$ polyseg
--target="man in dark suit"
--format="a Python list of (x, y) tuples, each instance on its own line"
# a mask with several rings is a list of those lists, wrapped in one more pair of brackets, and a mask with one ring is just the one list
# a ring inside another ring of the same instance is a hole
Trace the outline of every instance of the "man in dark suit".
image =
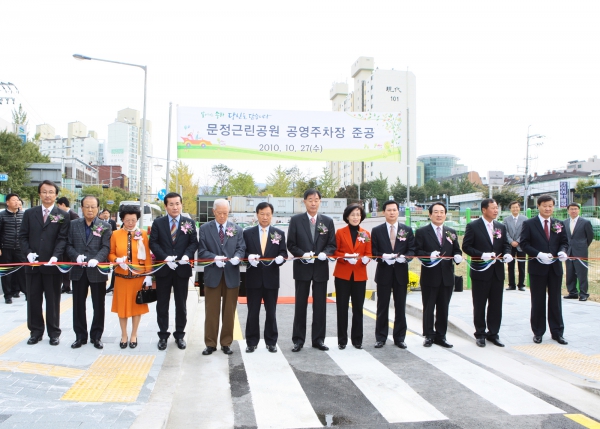
[[(304, 202), (307, 212), (293, 216), (290, 221), (287, 246), (290, 253), (295, 257), (303, 257), (293, 261), (293, 276), (295, 280), (295, 306), (292, 341), (294, 345), (292, 352), (298, 352), (302, 349), (305, 342), (308, 298), (312, 284), (313, 310), (312, 333), (312, 346), (323, 351), (329, 350), (324, 343), (326, 332), (326, 305), (327, 283), (329, 279), (329, 263), (327, 257), (333, 255), (336, 249), (335, 230), (333, 220), (325, 215), (318, 214), (321, 201), (321, 195), (319, 191), (311, 188), (304, 192)], [(312, 256), (318, 255), (316, 259)]]
[[(6, 197), (6, 209), (0, 212), (0, 264), (21, 263), (27, 262), (21, 252), (18, 236), (19, 229), (23, 218), (23, 210), (19, 208), (20, 202), (19, 195), (10, 192)], [(20, 298), (20, 291), (26, 295), (25, 282), (25, 272), (23, 268), (18, 270), (1, 278), (2, 288), (6, 304), (12, 304), (12, 298)]]
[[(560, 344), (568, 344), (563, 337), (564, 325), (562, 317), (561, 286), (563, 274), (562, 262), (567, 260), (568, 239), (562, 222), (551, 217), (554, 210), (554, 199), (549, 195), (541, 195), (537, 201), (539, 215), (524, 222), (521, 238), (521, 245), (523, 249), (530, 257), (528, 265), (528, 272), (530, 276), (531, 310), (530, 323), (534, 334), (533, 341), (538, 344), (542, 342), (542, 338), (546, 330), (546, 293), (548, 296), (548, 324), (550, 328), (552, 338)], [(559, 261), (553, 260), (557, 256)]]
[[(513, 259), (508, 241), (505, 227), (502, 223), (495, 221), (499, 210), (495, 200), (488, 198), (481, 202), (482, 217), (467, 224), (462, 249), (464, 253), (474, 258), (474, 264), (470, 271), (472, 282), (472, 295), (474, 310), (474, 320), (476, 344), (480, 347), (485, 347), (487, 340), (500, 347), (505, 347), (499, 339), (499, 332), (502, 316), (503, 285), (505, 276), (504, 266), (498, 258), (503, 255), (503, 262), (511, 262)], [(478, 264), (479, 261), (486, 262), (492, 261), (496, 259), (488, 269), (483, 270), (483, 264)]]
[(183, 350), (187, 347), (184, 339), (187, 320), (187, 311), (186, 304), (189, 286), (189, 280), (192, 275), (192, 268), (189, 261), (194, 259), (194, 254), (198, 247), (197, 231), (193, 220), (181, 215), (182, 209), (182, 196), (177, 193), (168, 193), (163, 200), (168, 215), (161, 217), (153, 222), (149, 241), (150, 249), (158, 261), (167, 261), (167, 265), (163, 266), (155, 273), (157, 298), (156, 310), (159, 329), (158, 350), (165, 350), (170, 333), (168, 329), (169, 325), (169, 310), (171, 291), (173, 289), (175, 304), (175, 331), (173, 335), (178, 348)]
[(61, 332), (60, 327), (60, 313), (61, 273), (54, 264), (62, 259), (65, 250), (70, 220), (67, 213), (57, 208), (54, 203), (59, 190), (58, 186), (49, 180), (45, 180), (37, 187), (42, 204), (25, 211), (19, 232), (20, 248), (31, 264), (39, 259), (47, 264), (37, 267), (26, 267), (27, 307), (28, 328), (31, 334), (27, 344), (31, 345), (36, 344), (41, 340), (44, 332), (44, 320), (42, 306), (45, 297), (46, 303), (46, 325), (51, 345), (58, 345)]
[[(566, 235), (569, 243), (567, 251), (567, 256), (588, 259), (588, 249), (594, 238), (593, 228), (590, 221), (579, 216), (580, 212), (580, 206), (576, 203), (570, 203), (567, 208), (569, 216), (564, 222)], [(587, 261), (582, 263), (578, 260), (565, 260), (566, 272), (566, 279), (568, 294), (563, 299), (575, 299), (579, 298), (580, 301), (586, 301), (589, 295), (588, 290), (588, 272)], [(579, 282), (579, 293), (577, 289), (577, 282)]]
[[(264, 331), (264, 338), (267, 349), (271, 352), (277, 352), (277, 346), (278, 334), (276, 316), (276, 307), (280, 282), (280, 266), (287, 260), (288, 253), (286, 248), (285, 233), (281, 230), (271, 226), (273, 207), (270, 203), (262, 202), (256, 206), (256, 212), (259, 225), (244, 230), (243, 234), (246, 247), (245, 256), (250, 264), (246, 272), (246, 288), (248, 312), (246, 326), (246, 352), (250, 353), (255, 350), (260, 339), (259, 314), (262, 300), (264, 302), (266, 317)], [(261, 258), (268, 258), (263, 263), (258, 260)]]
[[(525, 275), (526, 267), (525, 254), (520, 245), (520, 238), (523, 222), (528, 218), (520, 213), (521, 208), (519, 202), (514, 201), (509, 204), (509, 208), (511, 212), (511, 216), (505, 217), (503, 222), (506, 228), (506, 232), (508, 241), (511, 246), (511, 255), (514, 259), (515, 255), (518, 258), (508, 263), (508, 288), (505, 290), (514, 290), (525, 291)], [(515, 265), (518, 265), (518, 284), (515, 280)]]
[(371, 234), (373, 256), (377, 257), (377, 266), (375, 276), (375, 281), (377, 285), (377, 309), (375, 333), (376, 340), (375, 348), (380, 348), (384, 346), (388, 337), (389, 327), (389, 312), (390, 296), (393, 295), (395, 309), (393, 335), (394, 344), (403, 349), (407, 347), (405, 340), (407, 327), (405, 311), (408, 280), (408, 262), (407, 258), (415, 255), (414, 235), (411, 228), (398, 222), (399, 212), (399, 206), (396, 201), (390, 200), (383, 203), (382, 207), (384, 212), (386, 222), (373, 228)]
[[(446, 218), (446, 207), (443, 203), (437, 202), (428, 207), (431, 224), (418, 229), (415, 234), (415, 255), (429, 257), (432, 266), (421, 268), (420, 286), (422, 291), (424, 347), (430, 347), (434, 343), (443, 347), (449, 348), (453, 347), (446, 339), (449, 305), (454, 287), (454, 263), (458, 264), (462, 263), (462, 254), (458, 241), (458, 237), (454, 229), (444, 226), (444, 222)], [(453, 256), (453, 259), (443, 259), (433, 266), (441, 256)], [(435, 311), (435, 330), (434, 327), (434, 309)]]
[[(56, 204), (60, 210), (62, 210), (68, 214), (70, 220), (74, 220), (79, 218), (79, 215), (70, 209), (70, 201), (65, 197), (60, 197), (56, 202)], [(62, 273), (62, 285), (61, 289), (62, 293), (72, 294), (70, 272)]]
[[(200, 236), (198, 248), (198, 259), (213, 260), (213, 264), (204, 267), (205, 303), (205, 341), (206, 347), (202, 354), (209, 355), (216, 351), (217, 339), (224, 354), (232, 354), (231, 345), (233, 338), (234, 321), (240, 282), (239, 263), (245, 254), (246, 246), (244, 242), (242, 228), (233, 223), (228, 221), (229, 209), (229, 202), (224, 199), (216, 199), (213, 204), (213, 213), (216, 219), (205, 224), (200, 227)], [(221, 307), (222, 309), (222, 327), (219, 339), (218, 336)]]
[(70, 347), (78, 348), (87, 343), (88, 337), (86, 310), (86, 303), (89, 287), (91, 294), (93, 309), (93, 317), (89, 336), (95, 348), (102, 349), (103, 345), (101, 338), (104, 330), (105, 310), (105, 291), (106, 276), (96, 268), (98, 263), (107, 261), (110, 250), (110, 240), (112, 233), (111, 226), (98, 218), (99, 200), (94, 196), (86, 196), (80, 201), (84, 218), (72, 220), (70, 224), (66, 249), (66, 253), (69, 259), (81, 265), (74, 265), (70, 272), (73, 285), (73, 327), (77, 338)]

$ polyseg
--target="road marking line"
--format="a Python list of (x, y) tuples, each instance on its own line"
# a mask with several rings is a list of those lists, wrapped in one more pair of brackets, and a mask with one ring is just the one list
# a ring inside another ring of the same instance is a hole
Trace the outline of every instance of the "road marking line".
[[(287, 428), (310, 427), (322, 427), (322, 424), (318, 418), (298, 380), (283, 353), (270, 353), (266, 348), (264, 340), (260, 340), (256, 350), (252, 353), (241, 353), (244, 363), (253, 403), (256, 420), (258, 428)], [(241, 350), (245, 350), (245, 342), (238, 341)]]
[(242, 340), (244, 339), (238, 314), (238, 313), (236, 309), (234, 321), (233, 339), (234, 341), (238, 340)]
[(585, 427), (589, 429), (600, 429), (600, 423), (585, 416), (581, 414), (565, 414), (565, 418), (566, 417)]
[[(367, 309), (363, 308), (363, 314), (366, 315), (374, 320), (376, 320), (376, 314)], [(393, 331), (394, 326), (394, 322), (390, 321), (389, 322), (389, 326)], [(413, 332), (407, 330), (406, 335), (406, 336), (415, 335)], [(349, 306), (352, 307), (351, 303)]]
[(422, 337), (407, 337), (408, 350), (416, 356), (445, 373), (477, 394), (511, 415), (523, 415), (565, 413), (557, 408), (511, 383), (453, 353), (438, 347), (426, 348), (422, 346)]

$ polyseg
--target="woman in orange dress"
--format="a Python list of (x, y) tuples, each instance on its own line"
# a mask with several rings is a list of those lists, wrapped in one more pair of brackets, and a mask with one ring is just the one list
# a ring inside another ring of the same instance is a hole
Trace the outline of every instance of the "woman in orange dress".
[[(111, 248), (108, 261), (120, 264), (115, 267), (115, 283), (111, 310), (118, 314), (122, 335), (120, 345), (122, 349), (126, 348), (129, 340), (129, 347), (133, 349), (137, 346), (137, 331), (141, 319), (141, 315), (149, 312), (148, 304), (136, 304), (136, 298), (137, 292), (142, 289), (143, 285), (152, 286), (152, 276), (138, 275), (130, 271), (126, 264), (145, 266), (146, 271), (150, 271), (152, 264), (148, 236), (145, 231), (140, 231), (137, 227), (137, 222), (140, 217), (139, 206), (123, 206), (119, 214), (121, 220), (123, 224), (121, 229), (114, 231), (111, 237)], [(132, 317), (132, 330), (129, 338), (127, 332), (127, 320)], [(145, 268), (139, 267), (140, 271)]]

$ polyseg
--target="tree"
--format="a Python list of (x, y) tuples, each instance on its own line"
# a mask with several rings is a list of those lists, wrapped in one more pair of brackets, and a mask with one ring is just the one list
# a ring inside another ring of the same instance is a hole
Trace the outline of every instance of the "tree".
[(441, 194), (440, 190), (440, 186), (438, 182), (434, 179), (431, 179), (425, 183), (423, 187), (424, 189), (426, 199), (427, 198), (432, 195), (435, 199), (437, 197), (436, 196)]
[(267, 178), (267, 186), (265, 190), (265, 193), (273, 195), (275, 197), (288, 197), (293, 195), (292, 185), (290, 176), (287, 171), (282, 168), (281, 165), (278, 165), (274, 172), (270, 174)]
[(252, 195), (256, 195), (258, 192), (258, 188), (254, 180), (253, 176), (249, 173), (244, 173), (238, 172), (229, 178), (229, 182), (225, 187), (221, 189), (221, 193), (228, 196), (239, 195), (245, 196)]
[(286, 174), (290, 179), (290, 183), (292, 194), (292, 196), (297, 197), (302, 197), (304, 192), (308, 188), (300, 190), (299, 188), (306, 185), (310, 179), (307, 178), (307, 174), (304, 173), (296, 166), (285, 170)]
[(319, 190), (323, 198), (331, 198), (335, 197), (337, 189), (339, 188), (339, 179), (333, 176), (329, 169), (323, 167), (323, 172), (319, 179)]
[(398, 177), (396, 181), (390, 188), (390, 192), (393, 196), (395, 201), (405, 201), (406, 199), (407, 190), (406, 185), (405, 185), (401, 183), (399, 178)]
[(211, 176), (214, 178), (216, 182), (213, 188), (212, 193), (216, 195), (223, 194), (222, 189), (226, 186), (229, 181), (229, 179), (233, 170), (224, 164), (220, 164), (212, 166), (211, 171)]
[(361, 197), (367, 199), (376, 198), (380, 205), (389, 199), (390, 192), (388, 187), (387, 178), (383, 178), (381, 172), (379, 178), (371, 181), (362, 183), (361, 186)]
[(316, 177), (310, 178), (305, 177), (298, 180), (293, 197), (303, 197), (305, 191), (309, 189), (318, 189), (318, 182)]
[(13, 108), (12, 113), (13, 123), (15, 124), (24, 125), (28, 125), (27, 113), (23, 109), (21, 104), (19, 104), (18, 110), (14, 109)]
[(340, 187), (337, 192), (335, 196), (337, 198), (347, 198), (349, 203), (360, 202), (358, 198), (358, 187), (355, 183), (344, 187)]
[(522, 197), (518, 195), (514, 188), (509, 186), (505, 186), (500, 189), (494, 188), (493, 197), (497, 203), (499, 207), (505, 210), (509, 208), (509, 204), (514, 201), (518, 201), (522, 203)]
[(426, 197), (424, 189), (424, 187), (412, 186), (411, 185), (410, 192), (411, 201), (424, 202)]
[(574, 192), (575, 202), (576, 202), (583, 206), (591, 197), (595, 191), (591, 187), (596, 185), (594, 178), (589, 178), (587, 179), (579, 179), (575, 186)]
[[(168, 192), (176, 192), (182, 195), (183, 203), (183, 211), (192, 215), (197, 215), (197, 198), (199, 187), (199, 182), (194, 177), (193, 172), (187, 164), (180, 162), (176, 164), (176, 168), (169, 171), (169, 187)], [(177, 185), (180, 189), (176, 189)], [(163, 184), (165, 181), (163, 178)]]

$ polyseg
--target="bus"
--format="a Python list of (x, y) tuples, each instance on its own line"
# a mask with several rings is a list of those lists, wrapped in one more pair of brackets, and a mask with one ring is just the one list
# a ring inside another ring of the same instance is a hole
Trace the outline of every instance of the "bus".
[[(163, 216), (165, 214), (161, 208), (161, 207), (155, 204), (145, 202), (144, 207), (143, 220), (144, 230), (147, 230), (148, 226), (151, 226), (154, 220), (159, 217)], [(121, 201), (119, 208), (119, 213), (122, 206), (130, 205), (140, 207), (140, 201)], [(121, 228), (122, 223), (120, 217), (119, 219), (117, 215), (117, 227)], [(139, 227), (139, 220), (138, 225)]]

